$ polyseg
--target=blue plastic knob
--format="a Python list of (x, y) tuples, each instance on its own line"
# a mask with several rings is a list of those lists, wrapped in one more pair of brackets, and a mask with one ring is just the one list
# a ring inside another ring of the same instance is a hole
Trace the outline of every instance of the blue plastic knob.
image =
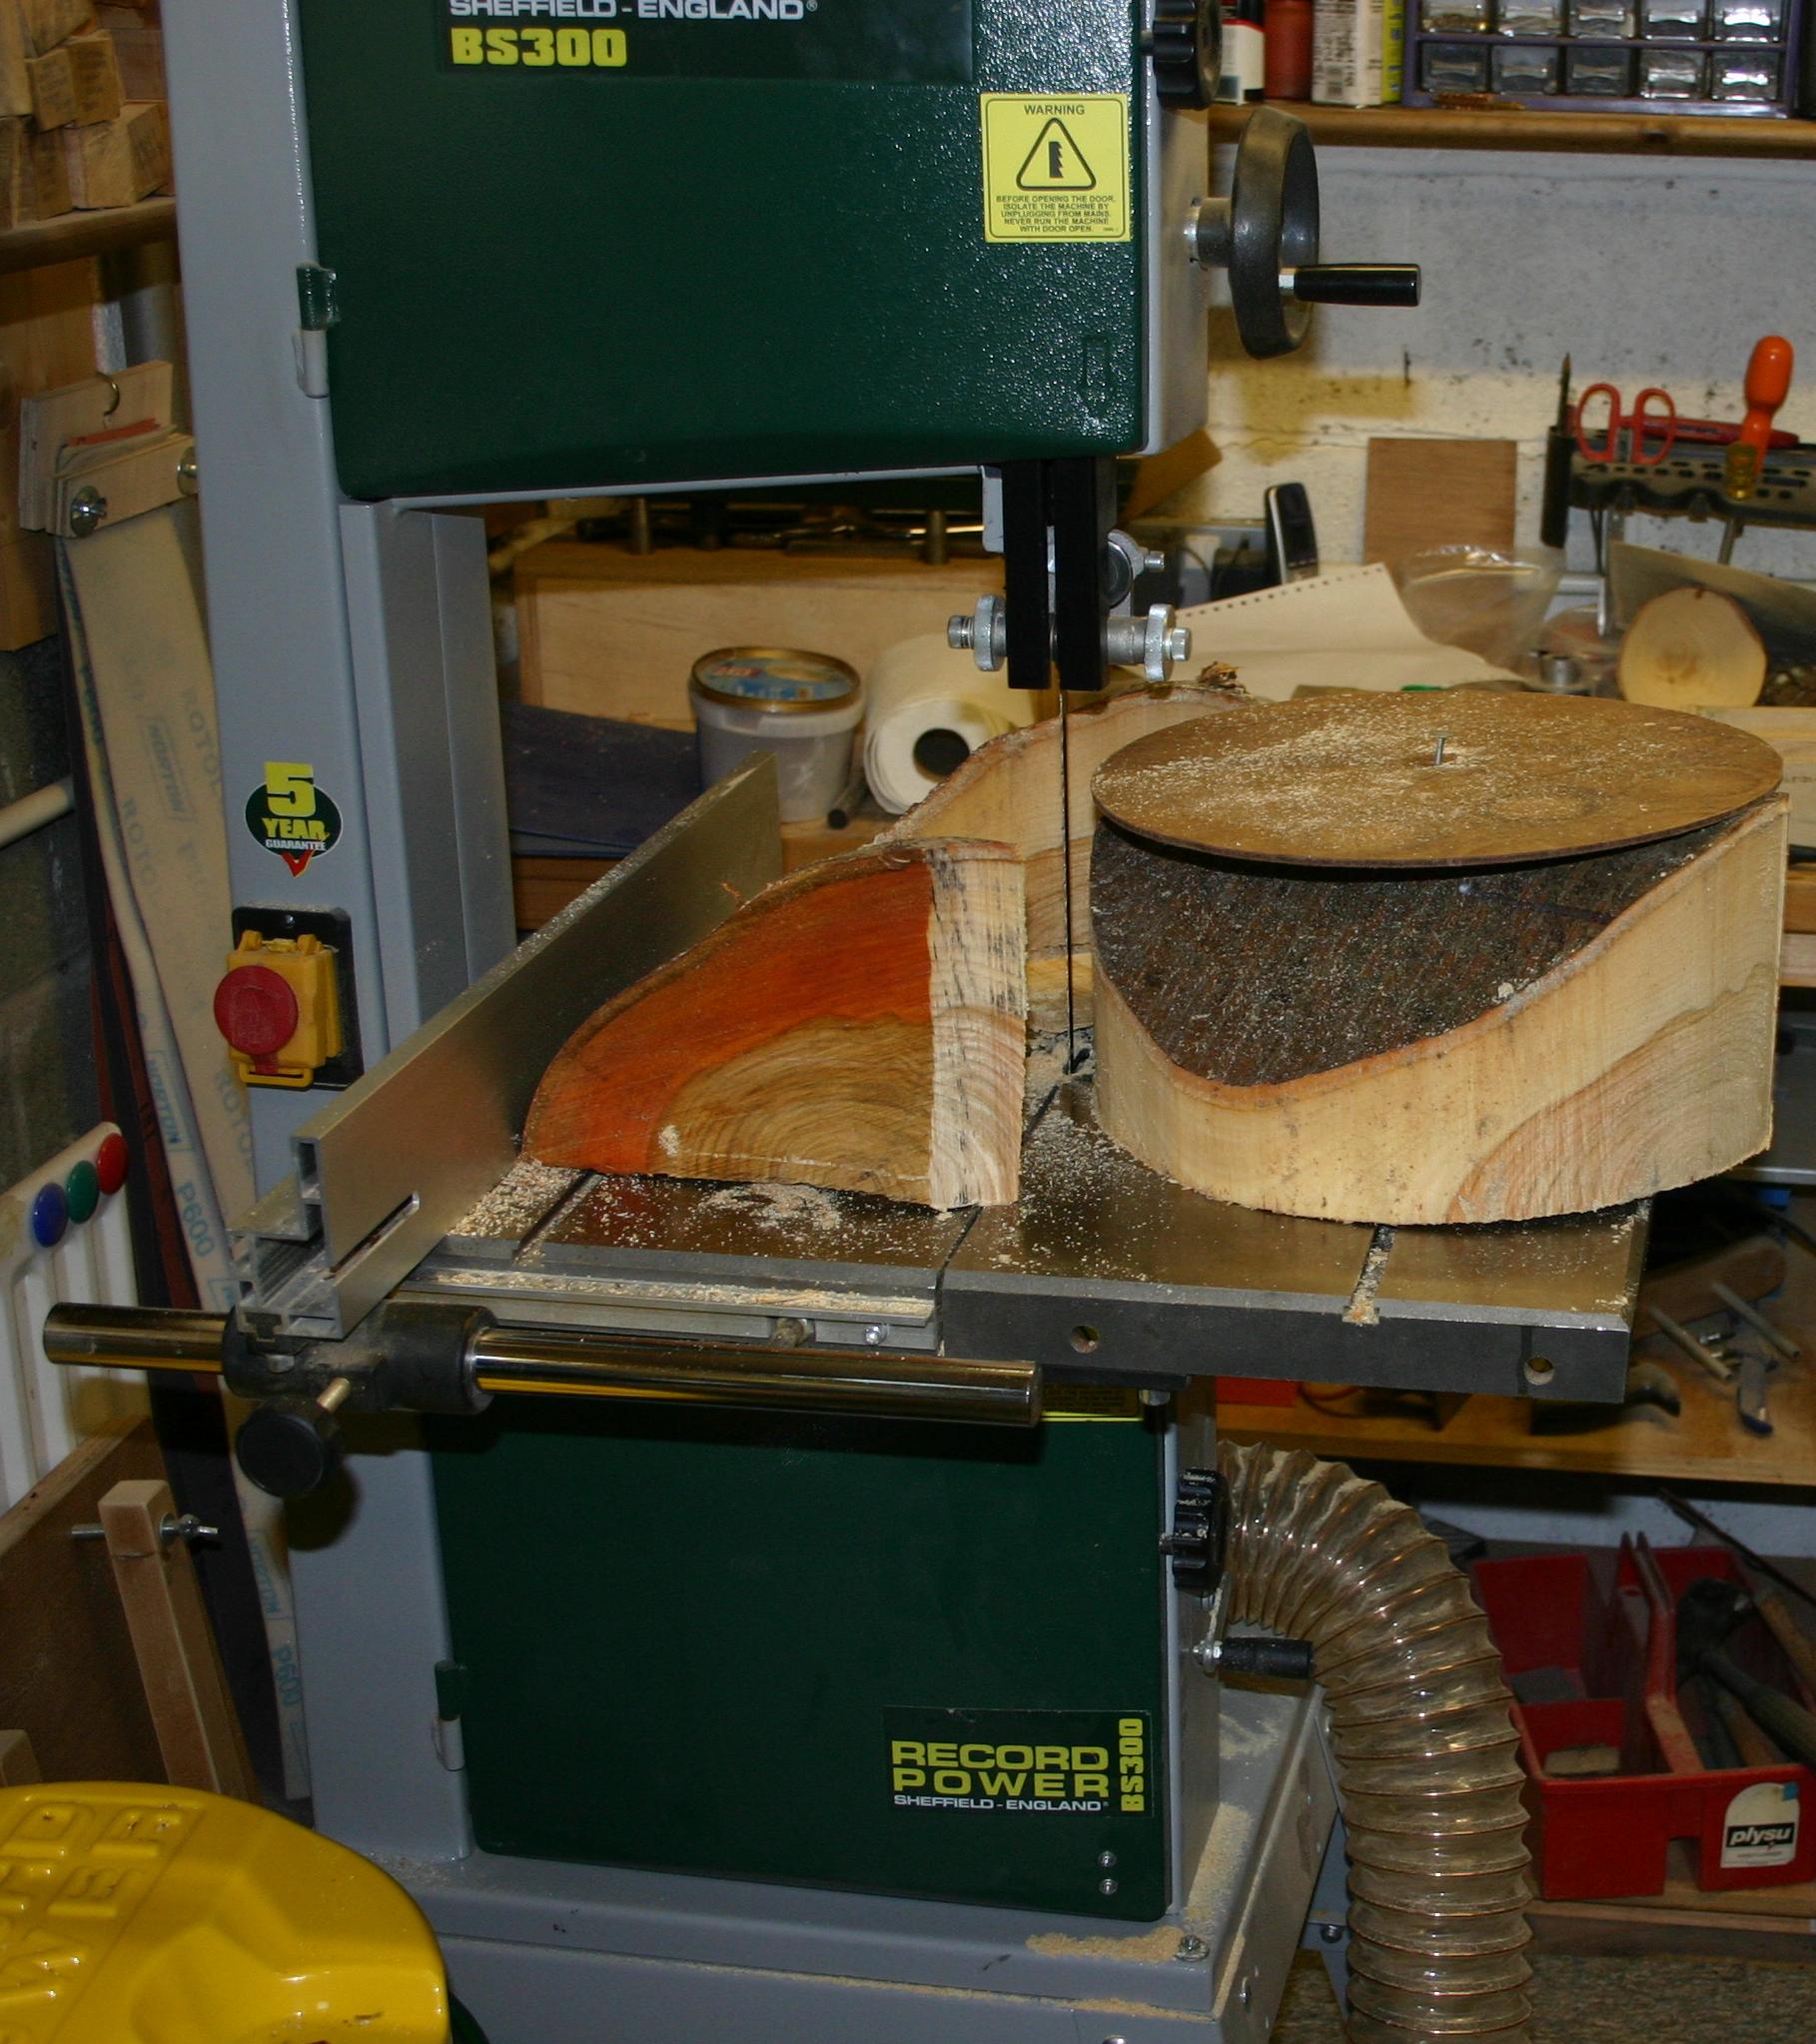
[(42, 1188), (32, 1206), (31, 1221), (33, 1238), (44, 1249), (54, 1248), (62, 1239), (68, 1228), (69, 1214), (66, 1196), (62, 1188), (53, 1184)]

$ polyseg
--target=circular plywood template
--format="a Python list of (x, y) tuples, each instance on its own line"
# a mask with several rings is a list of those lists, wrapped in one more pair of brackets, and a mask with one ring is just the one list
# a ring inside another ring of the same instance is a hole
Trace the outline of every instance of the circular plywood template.
[(1162, 842), (1258, 861), (1337, 866), (1490, 865), (1572, 856), (1675, 835), (1732, 813), (1776, 789), (1783, 773), (1779, 755), (1759, 738), (1703, 718), (1611, 700), (1470, 691), (1322, 696), (1241, 707), (1157, 732), (1115, 754), (1097, 774), (1093, 789), (1104, 814), (1131, 831)]

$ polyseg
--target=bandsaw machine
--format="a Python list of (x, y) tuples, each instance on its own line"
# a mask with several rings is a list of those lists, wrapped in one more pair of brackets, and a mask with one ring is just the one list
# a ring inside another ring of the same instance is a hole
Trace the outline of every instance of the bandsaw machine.
[[(513, 936), (481, 527), (454, 512), (486, 501), (981, 470), (1006, 588), (951, 632), (1017, 687), (1097, 692), (1116, 663), (1163, 682), (1190, 651), (1174, 615), (1131, 608), (1143, 550), (1115, 528), (1115, 461), (1171, 447), (1206, 423), (1206, 314), (1220, 273), (1252, 355), (1297, 348), (1316, 304), (1414, 305), (1416, 270), (1323, 264), (1310, 138), (1278, 109), (1254, 114), (1218, 195), (1202, 119), (1220, 69), (1213, 0), (173, 0), (166, 13), (238, 932), (322, 945), (368, 1066), (254, 1088), (262, 1200), (234, 1231), (240, 1297), (213, 1314), (59, 1312), (48, 1339), (58, 1360), (213, 1371), (256, 1406), (238, 1448), (249, 1474), (299, 1503), (294, 1556), (317, 1823), (395, 1870), (422, 1902), (492, 2044), (787, 2038), (1262, 2042), (1303, 1935), (1342, 1962), (1342, 1868), (1325, 1869), (1336, 1803), (1307, 1693), (1225, 1687), (1230, 1669), (1304, 1666), (1224, 1623), (1225, 1538), (1208, 1382), (1221, 1373), (1577, 1399), (1619, 1397), (1645, 1232), (1643, 1210), (1477, 1230), (1381, 1230), (1229, 1208), (1160, 1179), (1096, 1132), (1087, 1074), (1065, 1069), (1032, 1100), (1017, 1204), (945, 1214), (830, 1193), (809, 1210), (682, 1182), (519, 1168), (516, 1139), (541, 1071), (587, 1013), (698, 939), (781, 870), (773, 769), (762, 757), (719, 785), (520, 949)], [(333, 825), (281, 861), (239, 813), (258, 794)]]

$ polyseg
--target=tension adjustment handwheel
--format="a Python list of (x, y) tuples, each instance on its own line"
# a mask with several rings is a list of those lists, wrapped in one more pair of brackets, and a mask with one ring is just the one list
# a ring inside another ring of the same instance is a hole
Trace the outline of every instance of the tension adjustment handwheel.
[(1238, 148), (1230, 196), (1204, 202), (1195, 226), (1197, 256), (1202, 265), (1226, 268), (1240, 337), (1249, 355), (1263, 359), (1294, 351), (1306, 340), (1315, 303), (1406, 308), (1418, 305), (1421, 278), (1417, 265), (1328, 265), (1319, 263), (1320, 211), (1318, 170), (1310, 132), (1300, 120), (1264, 105), (1248, 119)]

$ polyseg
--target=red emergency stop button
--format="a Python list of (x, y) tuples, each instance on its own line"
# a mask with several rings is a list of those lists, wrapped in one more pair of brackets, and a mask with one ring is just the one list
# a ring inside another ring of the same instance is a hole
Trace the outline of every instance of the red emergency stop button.
[(231, 1048), (256, 1061), (273, 1059), (289, 1044), (299, 1028), (300, 1008), (296, 993), (284, 977), (266, 966), (254, 965), (235, 968), (219, 983), (212, 1006), (218, 1027)]

